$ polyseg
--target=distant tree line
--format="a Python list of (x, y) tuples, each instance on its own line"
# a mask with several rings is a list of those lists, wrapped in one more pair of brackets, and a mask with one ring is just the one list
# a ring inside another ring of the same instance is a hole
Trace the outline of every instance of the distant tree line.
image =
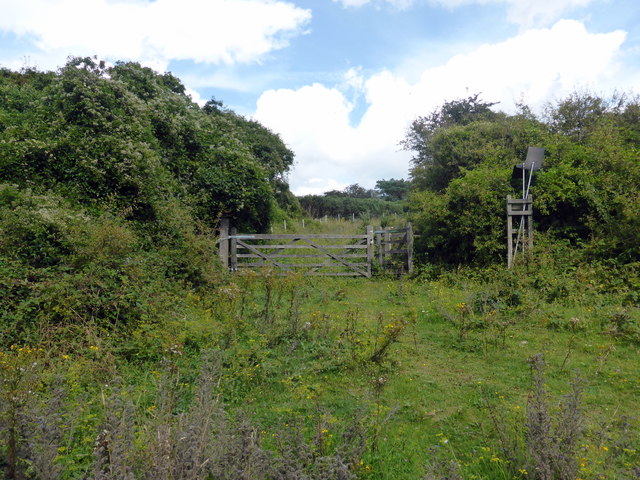
[(378, 180), (374, 189), (367, 189), (356, 183), (348, 186), (341, 190), (333, 190), (325, 192), (324, 195), (325, 196), (359, 198), (378, 198), (389, 201), (397, 201), (406, 200), (409, 192), (410, 181), (402, 179), (392, 179), (386, 180)]
[(409, 190), (409, 182), (403, 179), (377, 180), (375, 189), (367, 189), (356, 183), (348, 186), (342, 190), (333, 190), (325, 192), (324, 195), (309, 195), (298, 197), (300, 205), (307, 214), (315, 218), (327, 216), (356, 217), (360, 218), (375, 217), (403, 213), (406, 207), (406, 200)]

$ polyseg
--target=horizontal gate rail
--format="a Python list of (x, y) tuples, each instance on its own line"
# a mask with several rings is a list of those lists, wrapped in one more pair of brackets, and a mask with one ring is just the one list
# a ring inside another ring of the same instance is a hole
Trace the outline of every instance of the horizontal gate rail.
[(220, 252), (222, 263), (232, 271), (247, 268), (260, 268), (269, 267), (278, 269), (283, 273), (299, 271), (307, 275), (349, 276), (359, 276), (370, 277), (373, 254), (373, 228), (369, 226), (365, 234), (238, 234), (233, 228), (229, 229), (228, 220), (222, 219), (220, 231)]
[(383, 271), (390, 271), (397, 274), (412, 273), (413, 269), (413, 230), (409, 222), (405, 228), (387, 228), (375, 231), (376, 237), (376, 244), (378, 252), (378, 264)]
[(393, 269), (395, 273), (412, 272), (412, 258), (413, 236), (410, 224), (405, 228), (388, 228), (381, 230), (375, 230), (369, 226), (364, 234), (238, 234), (235, 228), (229, 228), (228, 219), (222, 219), (220, 226), (219, 255), (224, 266), (234, 272), (240, 269), (274, 268), (285, 274), (292, 272), (300, 272), (305, 275), (322, 276), (352, 276), (371, 277), (373, 264), (375, 259), (374, 250), (378, 249), (378, 264), (383, 269)]
[[(326, 258), (326, 255), (322, 254), (269, 254), (269, 258)], [(361, 258), (364, 256), (361, 254), (342, 254), (341, 252), (340, 257), (343, 258)], [(257, 255), (253, 254), (241, 254), (237, 254), (237, 258), (261, 258)]]
[(265, 240), (277, 240), (300, 239), (366, 239), (368, 235), (330, 234), (242, 234), (238, 235), (234, 235), (235, 238), (242, 239)]
[[(251, 244), (251, 246), (256, 248), (271, 249), (308, 249), (310, 245), (309, 243), (305, 244), (282, 245), (274, 244)], [(324, 248), (335, 249), (365, 249), (368, 247), (365, 245), (359, 245), (355, 244), (351, 245), (345, 244), (340, 245), (325, 245)], [(240, 244), (241, 240), (234, 236), (230, 236), (229, 239), (237, 239)]]

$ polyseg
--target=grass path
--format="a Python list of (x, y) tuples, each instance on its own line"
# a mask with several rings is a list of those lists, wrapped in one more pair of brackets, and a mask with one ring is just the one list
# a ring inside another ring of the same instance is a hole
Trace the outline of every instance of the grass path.
[[(640, 425), (638, 414), (640, 391), (639, 346), (632, 335), (638, 322), (638, 309), (611, 295), (581, 295), (578, 300), (547, 301), (536, 292), (504, 287), (504, 280), (483, 282), (458, 276), (429, 281), (378, 277), (373, 279), (311, 278), (263, 274), (234, 275), (214, 292), (175, 299), (173, 323), (145, 324), (121, 337), (88, 325), (76, 328), (50, 350), (22, 347), (0, 355), (4, 398), (15, 402), (15, 411), (41, 400), (43, 408), (61, 401), (61, 415), (47, 420), (68, 422), (54, 461), (65, 479), (85, 478), (94, 460), (96, 439), (113, 404), (129, 405), (129, 433), (138, 440), (131, 448), (144, 452), (144, 438), (153, 438), (157, 426), (188, 410), (208, 353), (213, 351), (221, 364), (214, 390), (230, 419), (248, 418), (260, 443), (277, 452), (279, 440), (297, 424), (318, 457), (343, 452), (345, 434), (359, 431), (365, 441), (357, 456), (352, 459), (358, 479), (422, 479), (429, 466), (459, 465), (459, 473), (436, 472), (427, 479), (534, 479), (531, 459), (525, 448), (527, 412), (531, 409), (532, 370), (529, 360), (540, 353), (546, 363), (544, 377), (552, 429), (567, 424), (558, 403), (572, 392), (571, 383), (577, 374), (583, 382), (579, 413), (585, 429), (571, 453), (578, 469), (566, 478), (588, 480), (632, 478), (640, 462)], [(168, 381), (171, 407), (163, 408), (160, 384)], [(57, 387), (67, 388), (56, 401)]]
[[(623, 434), (619, 428), (626, 420), (637, 426), (637, 400), (640, 396), (640, 381), (637, 345), (620, 342), (601, 332), (596, 325), (585, 324), (579, 330), (553, 329), (537, 314), (514, 319), (502, 330), (477, 327), (461, 335), (458, 315), (470, 292), (440, 284), (386, 279), (363, 280), (325, 279), (319, 282), (299, 278), (298, 292), (305, 292), (297, 322), (309, 326), (309, 332), (297, 337), (284, 335), (276, 342), (265, 346), (262, 381), (246, 386), (245, 397), (235, 399), (267, 425), (275, 427), (287, 417), (306, 417), (312, 431), (317, 422), (327, 424), (321, 430), (341, 430), (357, 413), (364, 416), (369, 442), (359, 474), (362, 478), (415, 479), (424, 476), (424, 466), (434, 458), (434, 451), (447, 458), (458, 458), (470, 478), (498, 478), (507, 471), (487, 402), (507, 420), (509, 434), (522, 433), (531, 376), (528, 358), (542, 353), (547, 364), (546, 381), (553, 403), (569, 392), (571, 379), (577, 374), (585, 381), (583, 405), (587, 429), (580, 451), (584, 457), (581, 478), (613, 477), (611, 473), (638, 463), (637, 434)], [(393, 326), (403, 323), (401, 334), (391, 342), (382, 362), (376, 363), (370, 359)], [(575, 307), (553, 306), (555, 317), (577, 314)], [(287, 298), (284, 294), (278, 311), (280, 316), (287, 317)], [(262, 301), (259, 286), (255, 286), (257, 305)], [(608, 455), (617, 451), (613, 464)], [(511, 315), (508, 311), (495, 315)]]

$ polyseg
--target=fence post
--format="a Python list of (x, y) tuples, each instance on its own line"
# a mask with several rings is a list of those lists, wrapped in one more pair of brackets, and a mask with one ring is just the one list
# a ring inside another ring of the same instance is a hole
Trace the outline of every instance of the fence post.
[(531, 196), (529, 194), (528, 199), (530, 203), (530, 209), (532, 212), (530, 216), (528, 218), (528, 243), (529, 253), (531, 254), (533, 246), (533, 200)]
[(406, 227), (406, 231), (407, 239), (406, 237), (407, 253), (407, 266), (408, 272), (410, 275), (413, 271), (413, 237), (412, 224), (409, 222)]
[(378, 264), (380, 269), (384, 268), (383, 267), (383, 264), (384, 254), (382, 246), (382, 233), (376, 233), (376, 244), (378, 252)]
[(391, 256), (391, 236), (390, 227), (386, 227), (384, 230), (384, 248), (383, 246), (384, 251), (383, 262), (389, 263)]
[(237, 239), (234, 237), (237, 235), (237, 231), (236, 227), (232, 227), (230, 230), (231, 239), (230, 237), (230, 270), (236, 273), (238, 264), (237, 257)]
[(222, 218), (220, 221), (219, 232), (220, 230), (219, 243), (219, 256), (222, 264), (225, 269), (228, 269), (229, 265), (229, 218)]
[(507, 216), (506, 214), (507, 220), (507, 268), (511, 268), (512, 264), (513, 240), (513, 233), (512, 218), (510, 214), (510, 205), (511, 195), (507, 195)]
[(367, 228), (367, 276), (369, 279), (372, 275), (372, 266), (374, 258), (374, 239), (373, 228), (370, 224)]

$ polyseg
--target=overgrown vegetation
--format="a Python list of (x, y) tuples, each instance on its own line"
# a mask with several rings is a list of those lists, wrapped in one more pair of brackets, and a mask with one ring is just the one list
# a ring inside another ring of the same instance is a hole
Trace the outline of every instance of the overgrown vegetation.
[(272, 219), (299, 212), (299, 205), (289, 191), (284, 178), (293, 161), (293, 153), (269, 130), (232, 113), (215, 100), (200, 108), (189, 99), (181, 82), (169, 73), (160, 75), (135, 63), (118, 63), (110, 68), (90, 58), (76, 58), (57, 72), (0, 70), (0, 278), (0, 294), (3, 299), (0, 345), (5, 348), (15, 343), (40, 342), (54, 331), (90, 324), (117, 332), (134, 330), (148, 324), (163, 324), (171, 320), (174, 299), (192, 290), (211, 291), (223, 280), (215, 255), (215, 232), (220, 216), (229, 216), (237, 227), (250, 231), (266, 230)]
[(289, 192), (284, 178), (293, 162), (293, 154), (277, 136), (258, 123), (241, 118), (212, 100), (203, 109), (191, 101), (180, 81), (169, 73), (160, 75), (135, 63), (118, 63), (110, 68), (90, 58), (75, 58), (57, 72), (23, 71), (19, 73), (6, 70), (0, 71), (0, 146), (0, 181), (42, 194), (53, 192), (87, 209), (89, 213), (105, 212), (142, 223), (148, 235), (175, 234), (175, 216), (193, 224), (200, 222), (212, 228), (220, 215), (229, 216), (241, 228), (265, 229), (277, 209), (293, 211), (299, 208)]
[(623, 95), (603, 98), (588, 92), (577, 92), (564, 99), (549, 105), (541, 119), (523, 105), (518, 113), (510, 115), (491, 110), (495, 104), (482, 101), (477, 94), (465, 99), (448, 102), (428, 116), (418, 118), (411, 126), (402, 145), (415, 153), (411, 175), (412, 193), (410, 204), (416, 229), (423, 233), (416, 245), (427, 262), (451, 265), (500, 263), (505, 255), (504, 212), (506, 195), (522, 196), (511, 180), (513, 166), (524, 161), (528, 146), (545, 147), (545, 167), (535, 175), (531, 191), (534, 201), (536, 230), (547, 233), (551, 242), (568, 242), (581, 253), (580, 261), (623, 265), (637, 263), (640, 258), (640, 238), (638, 234), (640, 169), (638, 150), (640, 135), (640, 104), (637, 98)]
[[(202, 108), (192, 103), (178, 80), (129, 63), (108, 68), (90, 59), (75, 59), (56, 73), (0, 71), (0, 478), (13, 479), (457, 479), (587, 479), (640, 478), (638, 399), (640, 329), (637, 215), (637, 127), (634, 101), (606, 102), (591, 96), (574, 96), (550, 109), (544, 122), (524, 110), (515, 117), (496, 113), (477, 97), (448, 104), (423, 122), (413, 141), (424, 142), (413, 171), (411, 206), (424, 256), (415, 278), (317, 279), (266, 271), (229, 275), (216, 263), (215, 228), (220, 215), (230, 215), (241, 228), (262, 230), (300, 209), (284, 182), (294, 155), (268, 129), (235, 115), (214, 99)], [(509, 166), (522, 158), (528, 145), (544, 142), (550, 157), (534, 188), (538, 224), (535, 255), (508, 271), (502, 265), (504, 196), (512, 191)], [(333, 231), (362, 230), (363, 220), (331, 223)], [(316, 233), (327, 224), (308, 221), (305, 228)]]
[(42, 347), (16, 346), (4, 350), (0, 359), (2, 381), (2, 453), (8, 478), (206, 478), (461, 478), (632, 478), (640, 459), (636, 400), (638, 392), (637, 339), (611, 327), (623, 324), (629, 333), (640, 324), (638, 307), (620, 307), (624, 293), (582, 292), (570, 297), (539, 297), (522, 270), (504, 274), (492, 272), (449, 275), (437, 281), (383, 279), (368, 280), (312, 279), (266, 272), (241, 274), (208, 295), (193, 293), (173, 304), (175, 319), (164, 324), (145, 324), (125, 338), (87, 324)]
[(324, 217), (369, 219), (375, 217), (379, 217), (402, 214), (406, 211), (407, 205), (406, 200), (409, 188), (409, 182), (402, 179), (397, 180), (393, 179), (376, 181), (376, 189), (366, 189), (357, 184), (350, 185), (343, 190), (334, 190), (326, 192), (322, 195), (307, 195), (298, 197), (301, 206), (307, 215), (317, 219)]

